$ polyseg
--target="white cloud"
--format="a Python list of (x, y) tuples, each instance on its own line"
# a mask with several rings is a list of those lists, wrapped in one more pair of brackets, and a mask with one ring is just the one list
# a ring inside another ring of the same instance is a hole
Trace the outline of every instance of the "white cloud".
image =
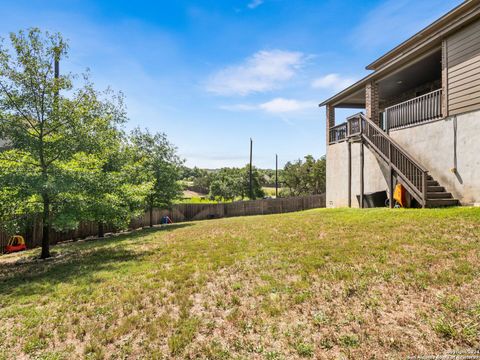
[(340, 91), (346, 88), (355, 82), (355, 79), (348, 77), (343, 77), (335, 73), (331, 73), (333, 74), (328, 74), (324, 76), (313, 80), (312, 85), (313, 88), (319, 88), (328, 89), (336, 91)]
[(257, 105), (245, 104), (235, 104), (231, 105), (224, 105), (220, 106), (220, 109), (230, 111), (247, 111), (258, 110), (258, 106)]
[(264, 1), (262, 0), (252, 0), (247, 6), (249, 7), (247, 8), (254, 9), (262, 4), (263, 4)]
[(268, 102), (263, 103), (259, 105), (260, 109), (270, 113), (280, 113), (293, 112), (303, 110), (309, 108), (314, 108), (316, 104), (315, 102), (305, 101), (301, 101), (293, 99), (276, 98)]
[(207, 83), (206, 89), (210, 92), (224, 96), (239, 95), (243, 96), (254, 93), (259, 93), (273, 90), (278, 88), (287, 81), (292, 79), (296, 74), (299, 68), (304, 64), (306, 57), (304, 53), (278, 50), (272, 50), (270, 51), (260, 51), (248, 58), (241, 64), (229, 66), (219, 71), (211, 76)]
[(313, 101), (305, 101), (293, 99), (280, 98), (276, 98), (266, 102), (258, 104), (238, 104), (221, 106), (221, 109), (232, 111), (263, 111), (267, 113), (276, 114), (281, 114), (288, 113), (297, 112), (308, 109), (313, 109), (317, 106), (317, 102)]

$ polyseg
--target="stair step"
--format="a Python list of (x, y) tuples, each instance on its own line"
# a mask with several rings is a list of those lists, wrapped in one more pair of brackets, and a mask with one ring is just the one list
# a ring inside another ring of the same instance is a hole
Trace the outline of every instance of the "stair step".
[(427, 192), (427, 199), (452, 199), (453, 197), (453, 195), (451, 193), (447, 192)]
[(456, 206), (458, 205), (458, 200), (456, 199), (428, 199), (427, 202), (427, 207), (431, 208), (436, 207)]
[[(427, 174), (426, 179), (426, 189), (422, 186), (422, 190), (426, 192), (426, 207), (434, 208), (435, 207), (457, 206), (460, 204), (458, 200), (454, 198), (452, 194), (446, 191), (445, 187), (441, 186), (431, 175)], [(410, 180), (411, 183), (420, 184), (425, 180), (423, 173), (419, 173), (418, 170), (411, 166), (405, 166), (405, 172), (403, 172), (395, 165), (398, 170), (397, 176), (404, 177)], [(378, 159), (383, 159), (386, 166), (390, 166), (390, 171), (392, 164), (387, 162), (379, 151), (375, 146), (370, 146), (370, 142), (363, 139), (367, 138), (363, 132), (360, 138), (360, 140), (369, 147)], [(363, 121), (370, 127), (371, 120), (366, 117)], [(388, 143), (391, 141), (389, 135), (386, 135)], [(402, 153), (403, 149), (399, 149), (400, 153)]]
[(442, 186), (427, 186), (427, 193), (434, 192), (445, 192), (445, 188)]

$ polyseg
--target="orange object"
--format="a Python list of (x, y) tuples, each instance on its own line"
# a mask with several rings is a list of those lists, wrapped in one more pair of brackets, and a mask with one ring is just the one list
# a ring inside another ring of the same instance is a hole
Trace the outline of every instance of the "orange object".
[(19, 235), (15, 235), (10, 238), (8, 243), (6, 247), (6, 253), (11, 253), (26, 250), (26, 246), (25, 241), (23, 237)]
[(401, 207), (405, 207), (406, 203), (406, 190), (401, 184), (397, 184), (394, 192), (393, 197)]

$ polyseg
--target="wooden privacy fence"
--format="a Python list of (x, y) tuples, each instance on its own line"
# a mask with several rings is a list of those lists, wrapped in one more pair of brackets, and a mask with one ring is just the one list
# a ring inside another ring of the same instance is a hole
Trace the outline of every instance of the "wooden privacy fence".
[[(228, 217), (271, 214), (292, 212), (316, 208), (321, 208), (326, 206), (325, 194), (300, 197), (294, 197), (275, 199), (267, 199), (214, 204), (175, 204), (169, 209), (154, 209), (152, 218), (154, 225), (160, 224), (162, 217), (168, 215), (175, 223), (180, 222)], [(81, 222), (77, 229), (63, 232), (52, 231), (50, 235), (50, 243), (55, 244), (62, 241), (82, 239), (98, 235), (98, 224), (93, 222)], [(22, 234), (25, 238), (28, 249), (41, 245), (42, 229), (42, 224), (40, 220), (31, 222), (33, 223)], [(144, 215), (131, 220), (129, 228), (134, 229), (150, 226), (150, 213), (146, 212)], [(0, 251), (3, 251), (10, 235), (0, 232)], [(117, 230), (108, 225), (104, 227), (104, 233), (114, 232)]]

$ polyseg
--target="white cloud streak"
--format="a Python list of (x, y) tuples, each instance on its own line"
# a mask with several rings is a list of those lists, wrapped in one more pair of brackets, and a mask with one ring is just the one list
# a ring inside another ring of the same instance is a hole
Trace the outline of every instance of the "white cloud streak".
[(280, 113), (295, 112), (303, 110), (310, 108), (314, 108), (316, 104), (315, 102), (305, 101), (301, 101), (293, 99), (277, 98), (270, 101), (260, 104), (259, 108), (269, 113)]
[(335, 73), (331, 73), (313, 80), (312, 84), (311, 84), (313, 88), (330, 89), (328, 90), (340, 91), (346, 88), (355, 82), (355, 79), (350, 77), (344, 77), (340, 75)]
[(262, 0), (252, 0), (247, 6), (249, 7), (247, 8), (254, 9), (263, 4), (265, 2)]
[(258, 105), (246, 104), (234, 104), (230, 105), (222, 105), (221, 104), (220, 109), (230, 111), (250, 111), (257, 110), (259, 109)]
[(273, 114), (281, 114), (298, 112), (303, 111), (309, 109), (315, 109), (318, 103), (314, 101), (305, 101), (293, 99), (288, 99), (279, 97), (263, 103), (257, 104), (241, 104), (227, 105), (221, 106), (221, 109), (231, 111), (262, 111), (266, 113)]
[(243, 63), (226, 67), (212, 75), (207, 82), (206, 90), (217, 95), (228, 96), (232, 96), (237, 95), (244, 96), (255, 93), (260, 93), (270, 91), (281, 87), (286, 81), (291, 80), (306, 61), (306, 57), (303, 53), (279, 50), (274, 50), (268, 51), (264, 50), (258, 52), (246, 59)]

